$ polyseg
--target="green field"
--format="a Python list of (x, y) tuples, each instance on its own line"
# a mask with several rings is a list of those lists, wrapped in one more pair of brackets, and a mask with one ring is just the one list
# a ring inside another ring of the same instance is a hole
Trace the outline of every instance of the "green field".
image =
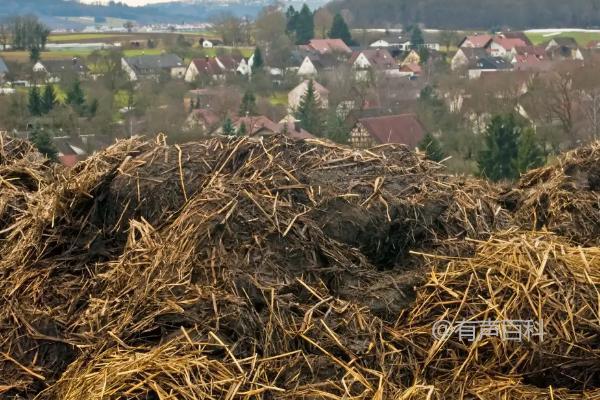
[(600, 40), (600, 32), (588, 32), (573, 31), (569, 32), (560, 32), (560, 34), (547, 36), (550, 33), (528, 32), (526, 33), (530, 40), (536, 45), (545, 42), (549, 41), (554, 38), (561, 37), (571, 37), (575, 39), (580, 46), (585, 47), (591, 41), (596, 40)]
[(103, 41), (106, 39), (118, 37), (119, 35), (112, 34), (96, 33), (88, 33), (84, 34), (63, 34), (51, 35), (47, 40), (52, 43), (73, 42), (94, 40)]

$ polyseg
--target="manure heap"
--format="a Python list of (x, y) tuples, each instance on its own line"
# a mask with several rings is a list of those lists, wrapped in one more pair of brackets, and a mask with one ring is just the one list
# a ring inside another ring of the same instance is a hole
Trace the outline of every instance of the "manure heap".
[[(548, 399), (600, 399), (600, 142), (565, 154), (553, 165), (529, 172), (510, 188), (446, 174), (443, 166), (429, 161), (401, 146), (384, 146), (359, 151), (315, 140), (295, 141), (284, 138), (218, 138), (175, 146), (166, 145), (163, 136), (149, 142), (138, 138), (121, 141), (68, 170), (49, 163), (25, 142), (1, 136), (0, 155), (0, 398), (77, 400), (86, 399)], [(433, 329), (438, 321), (542, 320), (544, 339), (510, 340), (489, 334), (468, 342), (453, 335), (434, 336)]]

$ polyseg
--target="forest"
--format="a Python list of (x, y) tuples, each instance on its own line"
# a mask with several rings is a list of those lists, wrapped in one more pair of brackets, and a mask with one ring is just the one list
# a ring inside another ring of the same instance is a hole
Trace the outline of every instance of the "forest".
[(418, 22), (432, 28), (449, 29), (478, 29), (493, 30), (505, 28), (520, 29), (553, 27), (552, 28), (568, 27), (591, 28), (600, 26), (600, 0), (594, 0), (461, 0), (376, 0), (339, 0), (329, 4), (330, 10), (337, 11), (346, 10), (345, 14), (355, 28), (392, 27), (399, 25), (408, 25)]

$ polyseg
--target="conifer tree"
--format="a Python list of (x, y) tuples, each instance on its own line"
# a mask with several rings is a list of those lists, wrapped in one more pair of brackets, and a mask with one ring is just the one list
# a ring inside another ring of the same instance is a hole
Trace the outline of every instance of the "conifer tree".
[(29, 91), (28, 107), (29, 111), (32, 116), (38, 116), (42, 115), (43, 110), (42, 105), (42, 99), (41, 99), (38, 87), (35, 84)]
[(519, 139), (519, 146), (517, 158), (517, 167), (519, 172), (523, 173), (531, 169), (543, 166), (545, 162), (545, 158), (543, 150), (537, 142), (537, 139), (532, 128), (528, 128), (523, 130)]
[(243, 117), (245, 116), (256, 115), (256, 98), (254, 94), (251, 90), (247, 90), (244, 94), (240, 106), (239, 115)]
[(54, 107), (57, 101), (55, 91), (53, 85), (49, 84), (45, 88), (41, 100), (41, 105), (42, 113), (49, 113)]
[(263, 56), (262, 58), (262, 53), (259, 47), (256, 47), (254, 52), (252, 68), (253, 71), (259, 71), (264, 65)]
[(314, 38), (314, 25), (313, 14), (310, 10), (306, 4), (304, 4), (297, 18), (296, 27), (295, 34), (296, 32), (296, 44), (305, 44)]
[(317, 136), (321, 136), (323, 125), (321, 113), (321, 106), (314, 87), (314, 83), (311, 79), (308, 83), (307, 90), (305, 94), (302, 98), (296, 111), (295, 116), (300, 122), (301, 127), (310, 133)]
[(241, 137), (242, 136), (246, 136), (247, 132), (247, 129), (245, 123), (242, 122), (239, 127), (236, 133), (236, 135)]
[(339, 39), (343, 40), (349, 47), (355, 44), (352, 38), (351, 33), (344, 19), (340, 13), (337, 13), (334, 17), (332, 25), (328, 35), (330, 38)]
[(77, 79), (76, 79), (67, 93), (67, 104), (71, 105), (80, 115), (85, 113), (85, 103), (86, 102), (85, 95), (81, 86), (81, 82)]
[(519, 175), (517, 160), (519, 148), (519, 139), (522, 129), (520, 125), (517, 121), (514, 114), (498, 115), (494, 116), (488, 126), (483, 138), (484, 142), (484, 150), (481, 151), (478, 157), (479, 174), (493, 181), (497, 181), (505, 179), (515, 180)]
[(44, 154), (47, 158), (53, 160), (57, 160), (58, 152), (54, 144), (50, 135), (47, 131), (41, 130), (38, 128), (34, 128), (30, 136), (30, 140), (40, 153)]
[(235, 129), (232, 122), (231, 118), (227, 117), (224, 122), (224, 123), (222, 127), (223, 134), (226, 135), (231, 136), (235, 134)]
[(438, 162), (442, 161), (446, 157), (443, 151), (440, 143), (438, 139), (433, 135), (428, 131), (419, 145), (420, 148), (426, 152), (427, 158), (433, 161)]

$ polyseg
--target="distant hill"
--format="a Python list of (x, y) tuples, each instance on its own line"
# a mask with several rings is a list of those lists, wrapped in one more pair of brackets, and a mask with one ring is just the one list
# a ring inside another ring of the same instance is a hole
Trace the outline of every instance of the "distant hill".
[(152, 23), (167, 22), (174, 23), (207, 21), (216, 16), (225, 13), (229, 13), (239, 16), (255, 16), (264, 5), (270, 2), (270, 0), (244, 2), (231, 5), (216, 1), (199, 2), (194, 4), (175, 2), (150, 5), (143, 7), (131, 7), (120, 5), (99, 6), (84, 4), (72, 1), (58, 0), (0, 0), (0, 19), (13, 15), (34, 14), (53, 24), (58, 23), (55, 17), (108, 17), (133, 20), (143, 23)]
[(515, 29), (549, 27), (571, 27), (588, 28), (600, 26), (600, 0), (337, 0), (328, 5), (333, 11), (348, 10), (352, 18), (352, 26), (357, 27), (392, 27), (399, 24), (406, 25), (420, 22), (431, 28), (466, 29), (496, 29), (507, 27)]

